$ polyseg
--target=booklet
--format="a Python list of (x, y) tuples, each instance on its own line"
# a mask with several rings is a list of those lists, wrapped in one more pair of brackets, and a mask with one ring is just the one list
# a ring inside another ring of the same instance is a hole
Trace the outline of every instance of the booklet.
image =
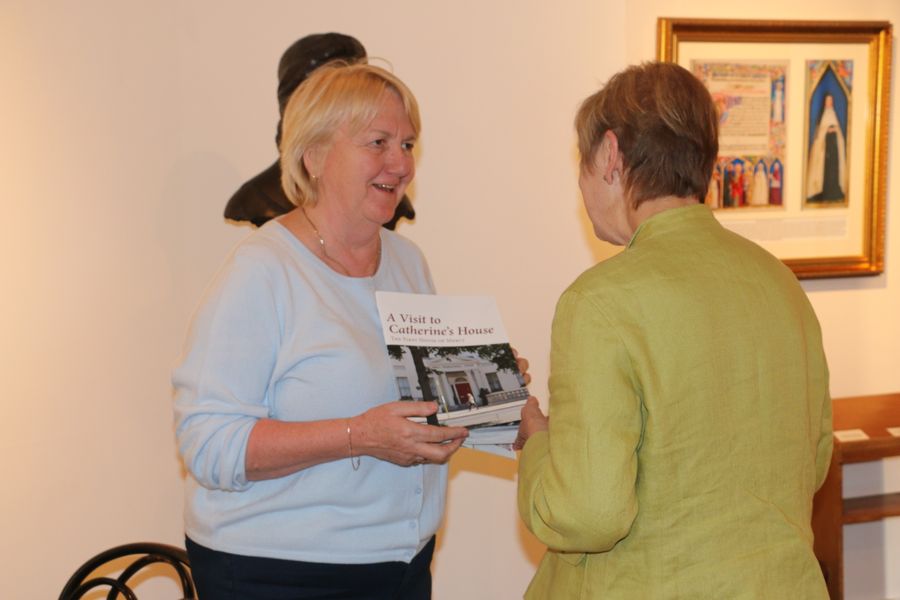
[(472, 431), (464, 446), (495, 451), (501, 448), (503, 455), (512, 456), (511, 445), (516, 436), (516, 425), (520, 419), (521, 409), (529, 395), (511, 349), (494, 299), (486, 296), (447, 296), (377, 291), (376, 298), (385, 340), (394, 370), (399, 397), (403, 400), (430, 400), (438, 403), (438, 415), (428, 419), (432, 424), (466, 426)]
[(472, 449), (491, 453), (510, 458), (515, 458), (515, 452), (513, 449), (513, 444), (518, 433), (518, 424), (501, 425), (475, 428), (469, 430), (469, 436), (462, 446)]

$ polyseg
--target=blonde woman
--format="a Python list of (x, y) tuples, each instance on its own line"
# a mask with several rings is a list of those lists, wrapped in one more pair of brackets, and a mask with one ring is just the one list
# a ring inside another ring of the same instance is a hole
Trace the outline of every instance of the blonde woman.
[(433, 293), (433, 285), (425, 259), (415, 244), (381, 226), (390, 220), (415, 172), (413, 149), (421, 127), (417, 103), (408, 88), (391, 73), (370, 65), (334, 63), (318, 68), (292, 95), (284, 113), (281, 158), (283, 192), (297, 208), (263, 225), (233, 252), (216, 278), (194, 320), (184, 357), (174, 374), (176, 430), (180, 453), (188, 470), (185, 519), (188, 550), (200, 597), (237, 600), (286, 598), (430, 599), (430, 565), (436, 532), (444, 509), (447, 461), (467, 436), (464, 428), (434, 427), (407, 419), (436, 412), (435, 403), (400, 402), (380, 326), (374, 296), (376, 290)]

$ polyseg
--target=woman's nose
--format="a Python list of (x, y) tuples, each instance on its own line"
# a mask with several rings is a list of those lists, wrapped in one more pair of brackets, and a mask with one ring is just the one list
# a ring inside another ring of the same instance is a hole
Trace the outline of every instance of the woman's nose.
[(388, 171), (401, 177), (405, 177), (414, 172), (415, 160), (411, 151), (402, 148), (393, 148), (388, 154), (386, 161), (386, 167)]

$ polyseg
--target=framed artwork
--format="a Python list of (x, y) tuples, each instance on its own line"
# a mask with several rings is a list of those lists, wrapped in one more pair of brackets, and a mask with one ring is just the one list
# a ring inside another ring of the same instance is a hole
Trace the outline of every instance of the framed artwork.
[(719, 112), (719, 152), (706, 202), (726, 227), (759, 243), (787, 264), (799, 278), (812, 278), (875, 275), (883, 272), (892, 27), (888, 22), (773, 21), (659, 18), (657, 30), (657, 59), (678, 63), (694, 73), (708, 87)]

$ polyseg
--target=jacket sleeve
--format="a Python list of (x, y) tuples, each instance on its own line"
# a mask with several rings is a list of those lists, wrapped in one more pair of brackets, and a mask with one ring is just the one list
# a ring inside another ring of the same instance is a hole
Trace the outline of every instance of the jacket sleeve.
[(823, 484), (827, 476), (833, 451), (833, 440), (832, 403), (827, 383), (828, 379), (826, 376), (825, 391), (823, 395), (822, 406), (822, 415), (820, 424), (819, 437), (816, 448), (816, 476), (815, 489), (818, 490)]
[(250, 487), (245, 470), (246, 445), (251, 431), (258, 420), (270, 416), (266, 393), (274, 368), (280, 341), (281, 329), (272, 281), (262, 264), (239, 254), (225, 267), (209, 290), (193, 322), (181, 363), (174, 371), (172, 380), (175, 393), (175, 425), (178, 448), (187, 469), (203, 487), (239, 492)]
[(815, 491), (822, 486), (828, 474), (833, 448), (833, 409), (830, 391), (830, 375), (823, 344), (821, 328), (813, 308), (805, 294), (801, 296), (804, 308), (802, 315), (806, 332), (806, 352), (805, 361), (807, 372), (808, 399), (810, 419), (809, 440), (814, 445), (815, 457)]
[(529, 530), (553, 550), (565, 552), (602, 552), (610, 549), (629, 532), (638, 510), (635, 484), (638, 471), (637, 451), (641, 440), (642, 422), (640, 397), (636, 390), (630, 359), (621, 338), (600, 309), (590, 300), (570, 290), (560, 300), (553, 323), (550, 382), (549, 432), (533, 435), (522, 451), (519, 469), (518, 503), (520, 514)]

